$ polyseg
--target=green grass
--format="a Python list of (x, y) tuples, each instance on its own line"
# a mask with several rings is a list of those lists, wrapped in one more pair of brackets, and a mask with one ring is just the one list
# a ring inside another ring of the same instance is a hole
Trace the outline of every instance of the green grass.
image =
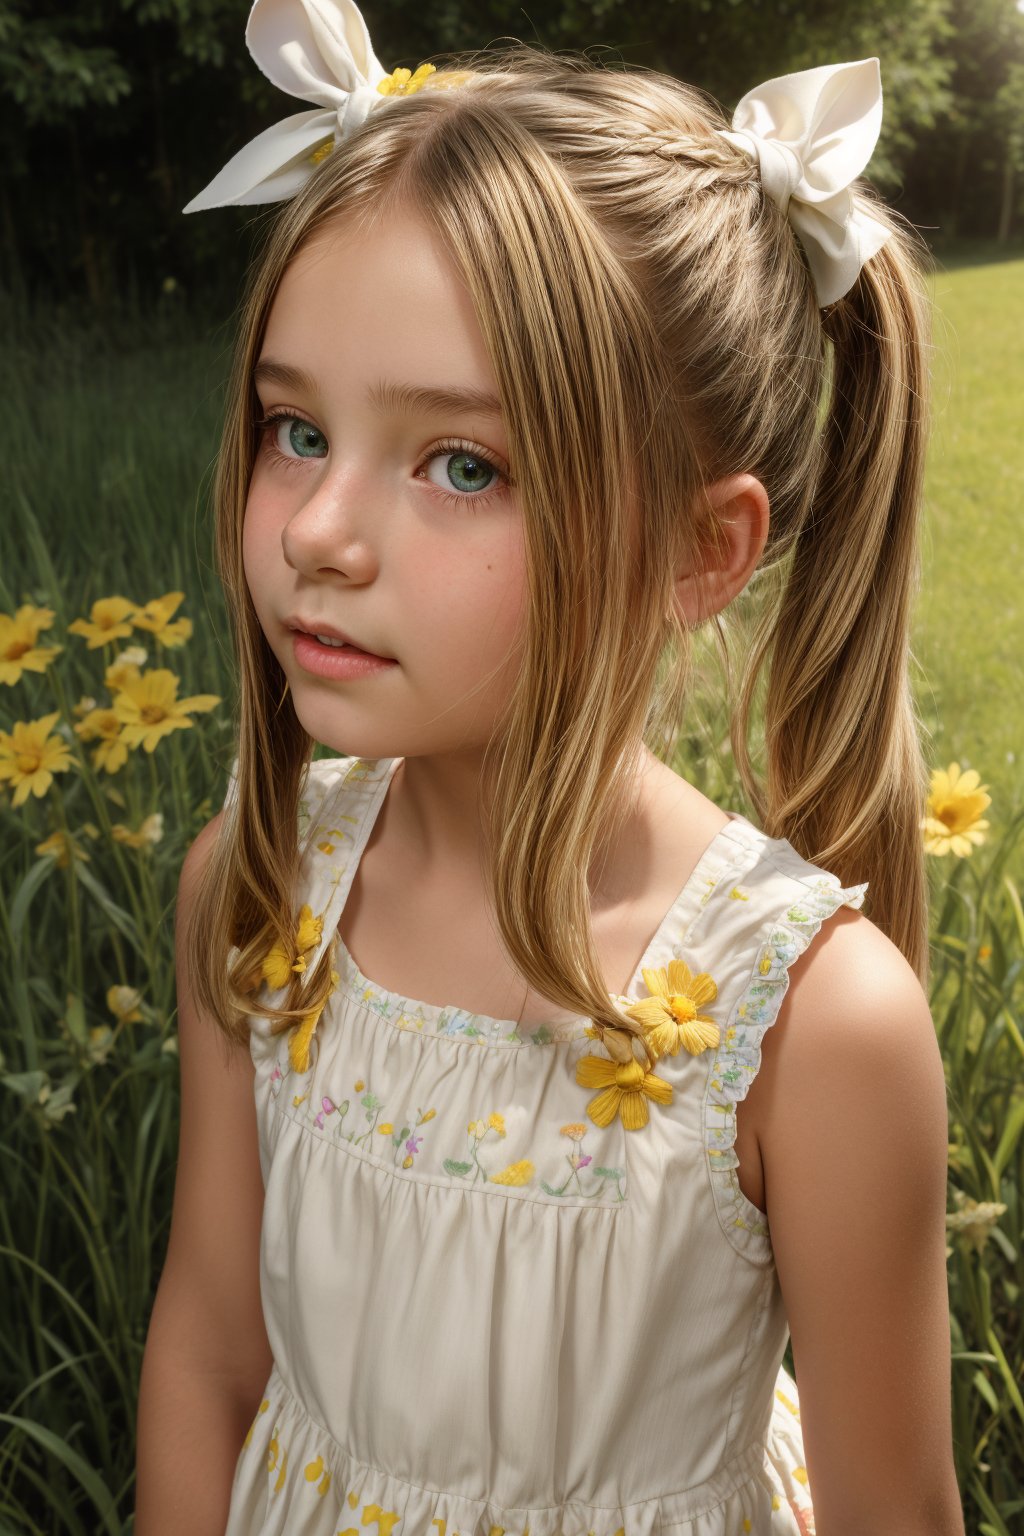
[[(105, 328), (53, 311), (26, 328), (0, 309), (9, 368), (23, 405), (0, 416), (4, 471), (0, 525), (0, 612), (30, 601), (56, 610), (51, 637), (65, 648), (48, 670), (0, 690), (0, 730), (58, 709), (69, 736), (72, 706), (85, 695), (104, 701), (103, 655), (66, 630), (98, 598), (118, 593), (138, 603), (180, 589), (196, 632), (185, 647), (149, 656), (181, 677), (179, 694), (216, 693), (224, 702), (111, 777), (92, 772), (86, 744), (83, 771), (59, 776), (50, 795), (15, 809), (0, 789), (0, 961), (7, 991), (0, 1017), (0, 1315), (19, 1324), (0, 1333), (0, 1532), (126, 1533), (131, 1527), (138, 1372), (153, 1294), (166, 1247), (179, 1116), (171, 914), (184, 850), (221, 797), (231, 753), (232, 686), (221, 597), (211, 567), (207, 494), (227, 363), (226, 326), (210, 332), (173, 307)], [(1019, 458), (1022, 363), (1013, 342), (1024, 330), (1024, 261), (950, 262), (936, 280), (936, 428), (928, 479), (923, 587), (914, 630), (918, 694), (933, 765), (976, 765), (993, 796), (990, 841), (966, 861), (930, 860), (934, 972), (929, 998), (950, 1086), (950, 1215), (962, 1199), (997, 1203), (995, 1220), (949, 1238), (954, 1444), (969, 1536), (1012, 1536), (1024, 1516), (1024, 1341), (1019, 1327), (1024, 1265), (1024, 917), (1020, 897), (1024, 818), (1020, 805), (1021, 648)], [(733, 804), (728, 768), (695, 732), (680, 755), (706, 793)], [(34, 846), (64, 824), (76, 833), (91, 862), (60, 869)], [(163, 839), (144, 851), (114, 840), (111, 822), (136, 826), (153, 811), (164, 814)], [(115, 1017), (106, 994), (115, 985), (139, 989), (139, 1017)], [(721, 700), (706, 711), (714, 743), (721, 740)]]
[(920, 671), (917, 688), (920, 709), (932, 735), (931, 760), (942, 766), (953, 760), (978, 768), (993, 797), (989, 820), (1009, 820), (1012, 803), (1020, 804), (1021, 765), (1024, 760), (1024, 549), (1022, 415), (1024, 401), (1024, 258), (940, 271), (934, 281), (933, 437), (927, 477), (921, 592), (915, 613), (914, 648)]

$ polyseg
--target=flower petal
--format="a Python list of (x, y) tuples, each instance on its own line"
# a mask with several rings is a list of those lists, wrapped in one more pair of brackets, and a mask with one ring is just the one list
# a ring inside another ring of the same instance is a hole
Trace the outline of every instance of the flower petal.
[(669, 993), (668, 979), (665, 969), (653, 969), (643, 968), (641, 974), (649, 993), (655, 996), (667, 997)]
[(640, 1090), (621, 1092), (620, 1113), (623, 1125), (627, 1131), (640, 1129), (647, 1125), (649, 1118), (649, 1112), (645, 1092)]
[(667, 969), (668, 994), (691, 995), (690, 990), (692, 979), (690, 970), (686, 962), (674, 956), (669, 962)]
[(587, 1114), (594, 1123), (602, 1128), (610, 1124), (618, 1111), (622, 1090), (615, 1084), (607, 1087), (590, 1101), (587, 1107)]

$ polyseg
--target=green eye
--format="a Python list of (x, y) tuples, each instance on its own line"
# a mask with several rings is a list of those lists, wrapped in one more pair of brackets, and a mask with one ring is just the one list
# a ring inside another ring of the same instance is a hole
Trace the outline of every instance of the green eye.
[(449, 456), (449, 460), (446, 472), (449, 479), (457, 490), (469, 492), (488, 488), (497, 473), (485, 460), (466, 452), (459, 452)]
[(288, 437), (289, 444), (300, 457), (323, 457), (328, 450), (323, 434), (312, 425), (297, 418), (287, 418), (290, 422)]
[(481, 500), (504, 481), (507, 477), (493, 462), (469, 443), (457, 441), (447, 441), (438, 444), (428, 455), (423, 473), (430, 484), (453, 501), (470, 501)]

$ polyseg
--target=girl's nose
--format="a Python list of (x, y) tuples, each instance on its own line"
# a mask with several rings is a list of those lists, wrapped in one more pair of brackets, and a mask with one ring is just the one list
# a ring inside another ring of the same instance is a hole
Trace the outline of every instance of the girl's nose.
[(380, 565), (372, 531), (380, 524), (365, 485), (357, 484), (354, 476), (334, 474), (324, 480), (285, 524), (282, 534), (283, 552), (289, 564), (303, 574), (313, 575), (331, 569), (341, 572), (351, 581), (363, 583), (373, 580)]

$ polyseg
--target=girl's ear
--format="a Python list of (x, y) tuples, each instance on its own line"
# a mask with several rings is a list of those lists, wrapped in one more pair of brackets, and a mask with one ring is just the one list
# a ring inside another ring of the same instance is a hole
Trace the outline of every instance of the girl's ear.
[(769, 500), (763, 484), (750, 473), (739, 473), (724, 478), (705, 488), (705, 494), (718, 515), (722, 528), (721, 548), (717, 552), (713, 543), (708, 543), (701, 552), (702, 564), (698, 567), (691, 561), (680, 566), (675, 579), (675, 602), (687, 628), (692, 628), (721, 610), (746, 586), (761, 556), (769, 528)]

